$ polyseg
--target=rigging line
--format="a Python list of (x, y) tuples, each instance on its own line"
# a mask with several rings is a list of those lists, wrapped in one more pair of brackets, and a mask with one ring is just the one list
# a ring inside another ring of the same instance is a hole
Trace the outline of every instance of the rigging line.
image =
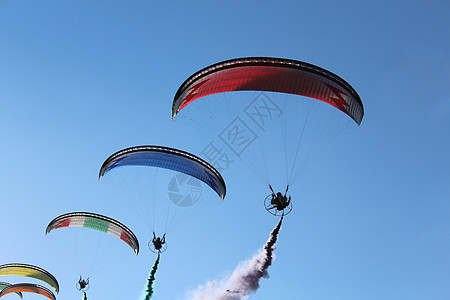
[[(178, 218), (177, 216), (181, 209), (180, 207), (175, 207), (174, 210), (175, 211), (171, 214), (170, 221), (168, 221), (164, 232), (166, 233), (170, 231), (173, 227), (173, 225), (177, 219)], [(168, 203), (169, 208), (171, 206), (173, 205), (170, 203)]]
[[(301, 133), (299, 141), (297, 147), (296, 152), (294, 156), (294, 160), (292, 166), (291, 172), (289, 177), (292, 178), (292, 176), (294, 172), (295, 167), (298, 156), (299, 151), (301, 146), (305, 131), (307, 122), (308, 122), (310, 111), (308, 111), (306, 116), (305, 119)], [(289, 179), (287, 184), (291, 184), (291, 180)]]
[(132, 169), (124, 169), (119, 177), (116, 173), (116, 177), (112, 177), (114, 185), (119, 188), (119, 190), (122, 194), (123, 199), (139, 218), (144, 222), (145, 226), (151, 227), (150, 225), (145, 217), (142, 207), (140, 208), (140, 199), (147, 199), (149, 195), (144, 193), (141, 189), (132, 188), (142, 184), (143, 179), (138, 172), (133, 172)]
[(264, 139), (260, 139), (263, 144), (262, 148), (261, 146), (262, 164), (262, 168), (261, 175), (262, 175), (264, 179), (266, 184), (269, 184), (270, 182), (269, 167), (269, 163), (267, 157), (267, 152), (266, 145), (264, 145)]
[(167, 208), (166, 218), (165, 223), (164, 233), (168, 232), (167, 231), (168, 224), (169, 220), (170, 207), (171, 207), (170, 203), (168, 203)]
[[(301, 168), (298, 169), (296, 173), (292, 178), (292, 182), (296, 181), (300, 176), (306, 166), (310, 160), (312, 155), (315, 151), (315, 149), (319, 143), (320, 140), (323, 140), (323, 137), (327, 131), (331, 131), (333, 122), (332, 120), (336, 117), (333, 113), (328, 116), (328, 120), (327, 122), (323, 122), (324, 124), (321, 131), (319, 135), (317, 135), (314, 142), (306, 154), (302, 164)], [(326, 143), (330, 144), (331, 140)], [(327, 133), (332, 135), (332, 132)], [(324, 149), (321, 150), (324, 151)]]
[(298, 179), (306, 167), (311, 158), (313, 152), (322, 136), (323, 136), (326, 129), (324, 128), (323, 128), (318, 136), (317, 135), (314, 142), (312, 145), (304, 156), (304, 158), (300, 166), (292, 177), (291, 179), (293, 183), (294, 182)]
[[(171, 230), (179, 212), (181, 209), (180, 207), (176, 205), (177, 204), (172, 204), (170, 200), (166, 202), (168, 207), (167, 210), (166, 223), (164, 231), (165, 234)], [(174, 206), (174, 211), (173, 213), (169, 213), (171, 209), (172, 205)], [(180, 186), (180, 184), (178, 181), (177, 177), (175, 175), (175, 179), (176, 181), (178, 186)]]
[[(261, 157), (255, 158), (256, 155), (261, 153), (254, 149), (255, 145), (253, 144), (243, 152), (249, 152), (248, 155), (242, 153), (239, 155), (235, 153), (232, 156), (236, 159), (230, 161), (229, 167), (231, 166), (231, 163), (244, 172), (250, 175), (255, 175), (250, 178), (256, 178), (258, 182), (266, 184), (265, 176), (262, 173), (261, 167), (254, 166), (261, 160)], [(223, 145), (223, 141), (218, 142)], [(228, 170), (232, 168), (228, 168), (227, 168), (223, 170)], [(259, 147), (260, 149), (265, 148), (263, 147)], [(253, 142), (261, 139), (259, 138)], [(262, 143), (260, 140), (260, 144)]]
[[(202, 184), (201, 187), (202, 193), (199, 197), (197, 201), (193, 202), (192, 205), (185, 207), (181, 207), (174, 205), (175, 212), (172, 217), (166, 229), (166, 232), (169, 232), (181, 225), (186, 218), (202, 208), (204, 206), (209, 204), (206, 199), (208, 199), (212, 196), (203, 188), (209, 188)], [(192, 194), (190, 194), (192, 200)]]
[[(268, 182), (267, 177), (263, 174), (264, 172), (259, 169), (255, 166), (251, 165), (249, 157), (248, 159), (239, 157), (242, 164), (246, 166), (247, 170), (249, 170), (255, 175), (259, 182), (263, 183), (264, 185), (268, 184)], [(263, 146), (262, 148), (264, 148)], [(238, 165), (239, 167), (239, 164)]]
[[(81, 273), (82, 272), (86, 273), (90, 271), (91, 271), (90, 261), (89, 264), (86, 257), (88, 252), (87, 249), (88, 238), (86, 237), (89, 235), (89, 231), (83, 232), (77, 230), (75, 237), (76, 241), (77, 239), (77, 244), (81, 244), (81, 251), (77, 254), (78, 262), (82, 262), (78, 265), (82, 267), (78, 269), (81, 270), (80, 275)], [(93, 257), (92, 253), (90, 257)]]
[[(104, 243), (103, 248), (102, 246), (100, 250), (100, 243), (96, 242), (95, 244), (97, 245), (93, 256), (96, 259), (91, 261), (90, 271), (94, 272), (96, 270), (105, 265), (104, 261), (109, 257), (111, 257), (111, 253), (113, 253), (117, 251), (113, 245), (116, 242), (112, 236), (105, 236), (104, 239)], [(90, 253), (89, 256), (91, 256)]]
[[(184, 209), (174, 204), (173, 204), (169, 201), (167, 201), (168, 203), (168, 212), (166, 220), (166, 224), (165, 228), (164, 233), (166, 233), (170, 231), (174, 228), (175, 224), (180, 221), (180, 219), (184, 218), (186, 214), (189, 210), (191, 208), (187, 208), (183, 213), (179, 214)], [(174, 212), (169, 215), (170, 207), (173, 205), (174, 207)], [(178, 215), (182, 215), (179, 218)]]
[(288, 149), (287, 142), (287, 110), (286, 112), (287, 103), (286, 98), (283, 105), (284, 116), (283, 120), (284, 124), (284, 132), (283, 132), (285, 156), (285, 169), (286, 181), (287, 185), (289, 181), (289, 176), (288, 167), (289, 169), (288, 162), (288, 152), (287, 147)]
[(165, 231), (165, 233), (169, 233), (170, 232), (175, 228), (181, 224), (182, 224), (185, 219), (186, 219), (189, 209), (188, 209), (182, 213), (180, 217), (175, 218), (175, 216), (172, 217)]
[(168, 229), (168, 233), (169, 232), (177, 228), (184, 223), (187, 218), (195, 214), (201, 210), (205, 207), (214, 203), (212, 202), (202, 203), (198, 203), (202, 200), (199, 200), (198, 202), (189, 207), (175, 220), (174, 221)]
[(153, 207), (152, 212), (152, 229), (154, 232), (155, 226), (155, 220), (156, 202), (157, 202), (155, 192), (155, 185), (158, 171), (157, 167), (155, 173), (154, 171), (154, 176), (152, 185), (153, 199), (152, 203)]

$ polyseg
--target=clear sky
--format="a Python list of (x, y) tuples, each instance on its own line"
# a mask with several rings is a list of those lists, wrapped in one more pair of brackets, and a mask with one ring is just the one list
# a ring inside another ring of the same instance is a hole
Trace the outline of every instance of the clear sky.
[[(115, 151), (135, 145), (154, 144), (179, 148), (198, 154), (209, 141), (170, 117), (172, 100), (180, 84), (192, 73), (215, 62), (243, 56), (270, 56), (294, 59), (314, 64), (338, 74), (355, 88), (364, 103), (365, 115), (362, 125), (338, 136), (336, 145), (313, 164), (293, 191), (294, 211), (286, 217), (277, 242), (276, 258), (269, 269), (270, 279), (262, 279), (260, 289), (249, 299), (450, 299), (450, 158), (450, 34), (450, 1), (168, 1), (0, 1), (0, 198), (2, 202), (0, 264), (15, 262), (35, 264), (48, 270), (58, 279), (61, 289), (58, 299), (82, 299), (75, 287), (81, 265), (93, 258), (101, 260), (90, 274), (92, 282), (87, 299), (138, 299), (156, 256), (145, 247), (152, 233), (118, 197), (117, 192), (96, 179), (101, 163)], [(234, 270), (238, 263), (251, 257), (262, 247), (278, 220), (264, 210), (263, 201), (268, 189), (234, 166), (223, 173), (228, 189), (226, 201), (201, 210), (168, 234), (168, 250), (162, 255), (154, 286), (154, 299), (188, 299), (187, 293), (211, 280), (219, 280)], [(141, 253), (136, 257), (123, 242), (92, 235), (81, 252), (68, 230), (44, 235), (48, 222), (58, 215), (72, 211), (91, 211), (114, 217), (129, 226), (140, 239)], [(7, 295), (4, 299), (16, 299), (17, 295)], [(29, 294), (25, 299), (42, 299)]]

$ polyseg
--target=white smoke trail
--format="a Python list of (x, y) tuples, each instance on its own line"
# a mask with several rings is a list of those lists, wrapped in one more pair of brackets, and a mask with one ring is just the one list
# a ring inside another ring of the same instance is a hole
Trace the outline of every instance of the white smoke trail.
[(268, 278), (268, 273), (267, 269), (271, 265), (273, 257), (273, 252), (279, 231), (280, 231), (283, 218), (283, 216), (277, 225), (270, 235), (269, 239), (261, 250), (254, 256), (250, 259), (239, 264), (238, 266), (229, 277), (225, 278), (218, 283), (215, 281), (208, 281), (205, 285), (197, 287), (189, 296), (189, 300), (245, 300), (259, 288), (259, 282), (261, 278)]

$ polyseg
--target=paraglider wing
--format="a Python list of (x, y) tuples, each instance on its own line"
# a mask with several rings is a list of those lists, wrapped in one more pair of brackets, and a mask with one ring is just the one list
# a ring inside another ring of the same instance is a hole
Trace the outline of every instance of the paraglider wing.
[(36, 266), (26, 264), (12, 263), (8, 264), (0, 265), (0, 276), (6, 276), (10, 275), (23, 276), (34, 278), (42, 281), (48, 283), (58, 294), (59, 290), (59, 285), (55, 277), (51, 274), (45, 270)]
[(64, 227), (82, 227), (89, 228), (105, 232), (121, 239), (129, 245), (134, 251), (137, 256), (139, 249), (139, 244), (137, 238), (131, 230), (121, 223), (111, 218), (102, 215), (86, 212), (74, 212), (72, 213), (68, 213), (57, 217), (50, 222), (46, 229), (46, 235), (53, 230)]
[(137, 146), (118, 151), (105, 160), (99, 172), (99, 179), (106, 173), (117, 167), (126, 166), (147, 166), (158, 167), (168, 169), (186, 174), (196, 178), (202, 181), (212, 188), (223, 200), (226, 194), (226, 188), (224, 180), (218, 171), (208, 163), (202, 159), (192, 154), (176, 149), (160, 146)]
[[(9, 286), (11, 286), (11, 284), (4, 282), (0, 282), (0, 292), (5, 288)], [(16, 292), (16, 293), (19, 297), (23, 299), (23, 296), (21, 292)]]
[(27, 292), (42, 295), (52, 300), (56, 300), (56, 298), (54, 294), (48, 289), (42, 286), (36, 284), (26, 283), (21, 283), (17, 284), (11, 285), (3, 289), (0, 293), (0, 298), (10, 293), (16, 293)]
[(172, 119), (184, 107), (195, 100), (208, 95), (234, 91), (264, 91), (277, 92), (300, 95), (320, 100), (334, 106), (348, 115), (359, 125), (362, 120), (364, 113), (362, 102), (358, 94), (348, 83), (338, 76), (326, 70), (311, 64), (294, 60), (263, 57), (250, 57), (227, 60), (207, 67), (190, 76), (180, 87), (175, 95), (172, 107)]

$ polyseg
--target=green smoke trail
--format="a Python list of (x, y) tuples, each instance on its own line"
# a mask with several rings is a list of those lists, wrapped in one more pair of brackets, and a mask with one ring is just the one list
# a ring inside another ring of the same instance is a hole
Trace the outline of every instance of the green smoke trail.
[(83, 296), (82, 300), (87, 300), (87, 296), (85, 292), (83, 292)]
[(146, 290), (144, 290), (144, 295), (143, 300), (150, 300), (153, 294), (153, 288), (152, 286), (155, 279), (155, 274), (157, 270), (160, 258), (160, 253), (158, 253), (157, 258), (149, 275), (149, 279), (148, 277), (147, 282)]

